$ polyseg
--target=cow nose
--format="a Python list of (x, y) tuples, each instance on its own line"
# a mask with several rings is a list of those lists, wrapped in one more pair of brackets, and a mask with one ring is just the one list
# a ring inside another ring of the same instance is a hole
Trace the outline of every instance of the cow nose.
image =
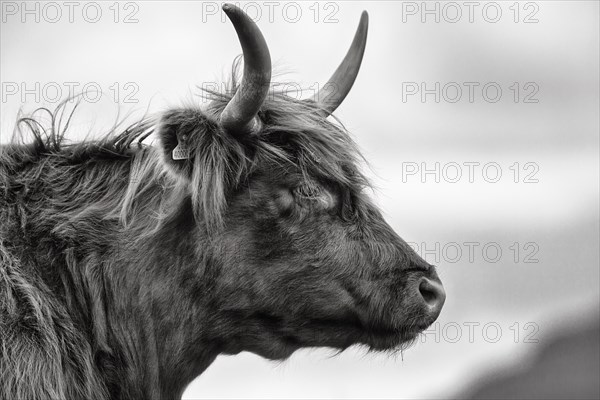
[(418, 287), (420, 294), (428, 307), (432, 317), (437, 319), (445, 302), (446, 294), (442, 284), (439, 280), (434, 280), (422, 277), (419, 283)]

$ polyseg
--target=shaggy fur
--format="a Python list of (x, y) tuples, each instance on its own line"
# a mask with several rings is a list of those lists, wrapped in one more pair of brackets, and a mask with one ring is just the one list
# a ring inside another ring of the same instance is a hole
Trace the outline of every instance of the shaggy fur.
[[(233, 354), (246, 350), (274, 359), (283, 359), (302, 346), (327, 346), (343, 349), (358, 342), (376, 349), (390, 349), (407, 343), (430, 322), (407, 288), (422, 275), (436, 275), (391, 229), (361, 191), (368, 184), (356, 165), (360, 156), (345, 129), (321, 117), (317, 105), (271, 94), (259, 114), (263, 128), (254, 135), (238, 136), (223, 131), (216, 121), (231, 96), (211, 93), (212, 105), (203, 111), (195, 107), (168, 110), (157, 119), (147, 118), (119, 133), (111, 132), (100, 140), (71, 144), (64, 140), (67, 124), (60, 125), (66, 102), (51, 117), (51, 127), (44, 129), (35, 117), (21, 118), (18, 126), (30, 128), (34, 141), (25, 145), (21, 134), (0, 150), (0, 399), (163, 399), (180, 397), (185, 387), (221, 353)], [(171, 152), (180, 143), (192, 150), (189, 160), (172, 160)], [(160, 146), (144, 145), (144, 140), (153, 133)]]

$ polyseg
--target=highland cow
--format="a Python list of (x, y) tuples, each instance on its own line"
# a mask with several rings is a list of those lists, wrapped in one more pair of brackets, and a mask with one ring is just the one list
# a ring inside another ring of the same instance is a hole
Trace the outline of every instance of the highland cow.
[[(63, 140), (67, 125), (59, 124), (60, 111), (52, 114), (51, 127), (46, 129), (33, 117), (21, 118), (17, 124), (33, 133), (34, 141), (26, 145), (20, 136), (0, 149), (0, 398), (10, 399), (179, 399), (187, 385), (220, 355), (249, 351), (270, 359), (283, 360), (302, 347), (329, 347), (341, 350), (356, 344), (375, 350), (402, 349), (438, 317), (446, 296), (434, 268), (418, 256), (390, 227), (365, 192), (369, 183), (360, 170), (361, 156), (343, 126), (328, 119), (353, 86), (365, 50), (368, 16), (364, 12), (349, 52), (326, 86), (333, 89), (303, 101), (270, 92), (271, 64), (268, 47), (258, 27), (240, 9), (227, 4), (223, 8), (236, 29), (243, 51), (243, 71), (241, 81), (232, 80), (231, 93), (208, 93), (210, 106), (170, 109), (155, 118), (148, 117), (122, 132), (110, 132), (101, 139), (69, 144)], [(157, 139), (155, 145), (144, 144), (150, 134)]]

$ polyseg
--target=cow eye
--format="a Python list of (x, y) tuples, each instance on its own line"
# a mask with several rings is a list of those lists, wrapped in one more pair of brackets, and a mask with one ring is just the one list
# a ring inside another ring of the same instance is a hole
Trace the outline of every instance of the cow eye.
[(318, 186), (310, 184), (305, 184), (295, 188), (293, 191), (294, 195), (299, 198), (310, 199), (317, 199), (322, 194), (321, 190)]

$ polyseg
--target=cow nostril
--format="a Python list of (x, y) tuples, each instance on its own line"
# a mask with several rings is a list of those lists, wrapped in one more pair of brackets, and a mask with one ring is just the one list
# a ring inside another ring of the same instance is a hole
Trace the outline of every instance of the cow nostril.
[(442, 285), (439, 281), (435, 280), (431, 280), (427, 278), (422, 278), (419, 284), (418, 288), (421, 295), (425, 302), (430, 308), (433, 314), (439, 315), (445, 300), (446, 295)]
[(422, 283), (421, 283), (419, 287), (420, 292), (425, 301), (429, 304), (434, 303), (436, 300), (436, 293), (430, 289), (429, 285)]

